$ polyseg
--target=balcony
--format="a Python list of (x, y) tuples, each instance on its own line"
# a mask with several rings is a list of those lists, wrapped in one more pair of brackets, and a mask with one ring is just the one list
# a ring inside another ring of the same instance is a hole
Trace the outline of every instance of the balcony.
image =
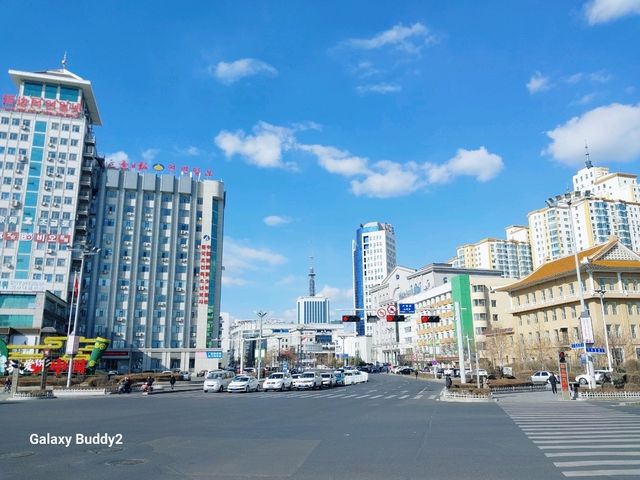
[(82, 175), (80, 179), (80, 185), (90, 187), (92, 186), (92, 179), (90, 175)]
[(95, 136), (94, 136), (90, 134), (86, 134), (84, 140), (85, 145), (90, 146), (95, 146), (96, 142)]

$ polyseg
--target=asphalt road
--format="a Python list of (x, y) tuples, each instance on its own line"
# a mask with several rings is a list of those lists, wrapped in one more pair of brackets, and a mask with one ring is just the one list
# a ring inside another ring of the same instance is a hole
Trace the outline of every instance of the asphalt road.
[[(239, 394), (188, 392), (148, 396), (137, 394), (78, 399), (61, 399), (0, 403), (0, 479), (113, 479), (118, 476), (146, 479), (323, 479), (463, 479), (512, 480), (516, 478), (553, 480), (566, 477), (526, 435), (499, 403), (448, 403), (434, 400), (443, 385), (406, 377), (372, 374), (368, 383), (318, 392), (279, 392)], [(117, 441), (121, 434), (122, 444), (113, 446), (76, 444), (76, 434), (90, 436), (106, 433)], [(29, 439), (33, 435), (72, 436), (71, 445), (33, 445)]]

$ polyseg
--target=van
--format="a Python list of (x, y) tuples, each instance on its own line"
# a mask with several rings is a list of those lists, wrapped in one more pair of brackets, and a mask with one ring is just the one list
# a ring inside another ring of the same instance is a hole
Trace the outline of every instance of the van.
[(210, 391), (217, 392), (221, 392), (227, 389), (229, 384), (235, 376), (234, 372), (226, 370), (212, 370), (208, 371), (205, 377), (203, 385), (203, 392), (207, 393)]

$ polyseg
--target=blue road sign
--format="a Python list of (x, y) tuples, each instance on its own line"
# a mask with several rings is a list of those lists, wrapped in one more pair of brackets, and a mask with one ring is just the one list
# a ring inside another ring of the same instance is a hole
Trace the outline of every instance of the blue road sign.
[(207, 358), (214, 359), (219, 359), (223, 358), (223, 352), (221, 351), (208, 351), (207, 353), (206, 351)]
[(399, 314), (414, 314), (415, 312), (415, 304), (406, 304), (400, 303), (399, 306)]
[(584, 343), (572, 343), (571, 345), (571, 349), (584, 349)]
[(605, 349), (601, 347), (587, 347), (587, 351), (588, 353), (599, 354), (603, 354), (605, 353)]

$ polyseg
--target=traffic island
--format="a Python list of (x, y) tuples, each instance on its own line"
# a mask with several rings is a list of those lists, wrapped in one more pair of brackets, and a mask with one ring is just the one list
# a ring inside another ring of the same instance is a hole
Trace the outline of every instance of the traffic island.
[(489, 388), (479, 388), (474, 384), (461, 384), (458, 379), (452, 383), (450, 388), (444, 388), (441, 393), (440, 398), (441, 401), (457, 402), (486, 402), (493, 401), (493, 396)]

